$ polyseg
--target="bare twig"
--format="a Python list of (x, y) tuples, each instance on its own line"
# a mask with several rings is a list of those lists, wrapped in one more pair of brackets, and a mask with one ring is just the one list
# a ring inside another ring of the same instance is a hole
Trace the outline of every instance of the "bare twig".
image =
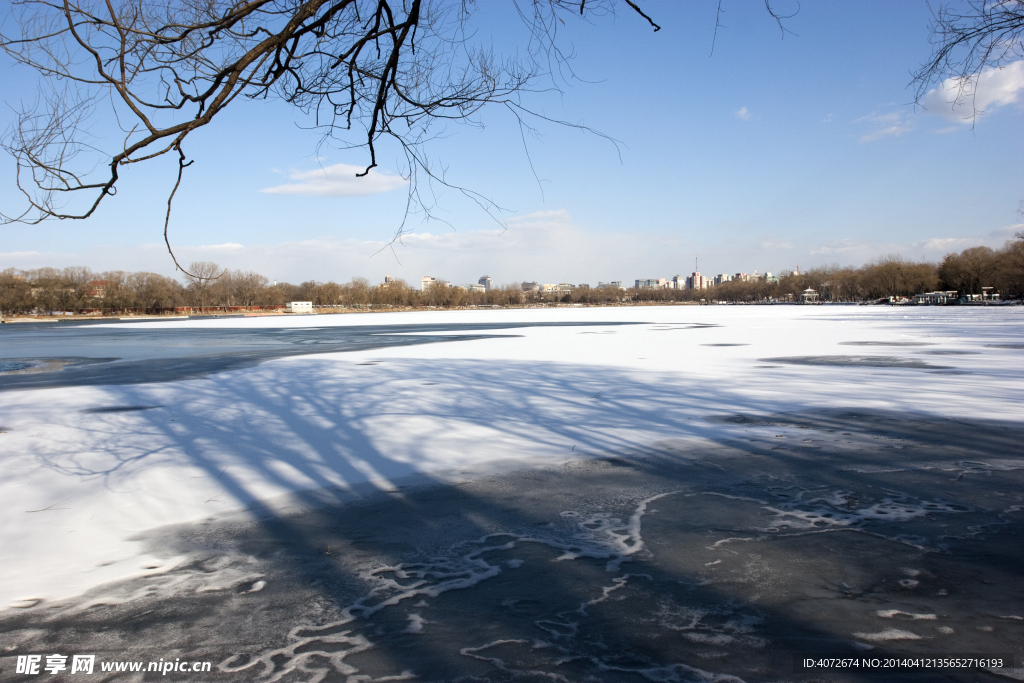
[[(797, 9), (788, 14), (783, 14), (772, 7), (771, 0), (764, 0), (765, 8), (770, 16), (775, 20), (782, 34), (783, 40), (787, 33), (793, 35), (797, 35), (785, 26), (784, 21), (794, 17), (800, 12), (800, 7), (797, 3)], [(726, 28), (721, 22), (721, 17), (724, 12), (723, 4), (723, 0), (719, 0), (717, 4), (715, 24), (711, 49), (709, 54), (709, 58), (713, 56), (718, 34), (719, 28)]]
[(783, 14), (774, 9), (771, 4), (771, 0), (764, 0), (765, 7), (768, 13), (776, 22), (781, 34), (783, 40), (787, 33), (795, 36), (795, 34), (785, 26), (784, 21), (794, 17), (799, 13), (800, 9), (799, 3), (797, 3), (797, 8), (792, 12), (788, 14)]
[(649, 24), (653, 27), (655, 32), (659, 31), (662, 27), (657, 24), (646, 14), (631, 0), (624, 0), (634, 11), (647, 20)]
[(912, 75), (911, 85), (915, 90), (915, 100), (919, 105), (935, 83), (944, 86), (949, 80), (957, 95), (949, 106), (956, 107), (970, 101), (974, 115), (979, 113), (974, 106), (978, 80), (985, 68), (998, 68), (1024, 56), (1024, 0), (1002, 0), (996, 3), (985, 0), (970, 0), (964, 5), (942, 5), (932, 13), (930, 28), (931, 57)]
[(71, 508), (59, 508), (55, 506), (67, 501), (71, 499), (68, 497), (49, 506), (45, 508), (38, 510), (24, 511), (27, 513), (34, 513), (46, 511), (66, 510)]
[(722, 4), (722, 0), (718, 0), (715, 24), (711, 49), (709, 54), (709, 58), (713, 56), (719, 28), (723, 27), (720, 20), (723, 11)]
[(176, 182), (167, 200), (167, 208), (163, 236), (169, 253), (177, 269), (180, 270), (188, 276), (199, 279), (198, 276), (184, 269), (177, 260), (169, 241), (168, 230), (172, 204), (175, 195), (181, 182), (184, 169), (189, 166), (192, 165), (193, 161), (185, 162), (186, 157), (179, 144), (177, 150), (179, 154), (178, 165), (178, 170)]

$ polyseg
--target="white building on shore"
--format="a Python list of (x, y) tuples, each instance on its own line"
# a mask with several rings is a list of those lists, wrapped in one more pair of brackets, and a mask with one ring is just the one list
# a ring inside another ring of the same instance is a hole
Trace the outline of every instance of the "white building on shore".
[(438, 279), (431, 276), (424, 276), (421, 280), (421, 291), (425, 291), (434, 286), (448, 287), (452, 286), (449, 281)]

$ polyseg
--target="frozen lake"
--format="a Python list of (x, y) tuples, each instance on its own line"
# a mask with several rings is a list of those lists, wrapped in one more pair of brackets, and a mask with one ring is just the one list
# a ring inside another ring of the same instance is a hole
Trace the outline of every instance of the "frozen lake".
[[(178, 657), (213, 662), (212, 680), (322, 681), (391, 680), (741, 681), (821, 680), (822, 673), (793, 671), (794, 653), (1021, 653), (1024, 636), (1024, 456), (1023, 452), (1024, 309), (676, 306), (219, 319), (80, 326), (0, 326), (0, 513), (2, 680), (35, 680), (12, 673), (17, 654), (96, 654), (99, 661)], [(1006, 680), (1023, 672), (943, 672), (944, 680)], [(844, 671), (827, 680), (885, 680), (874, 673)], [(937, 680), (934, 673), (900, 673), (900, 680)]]
[(569, 326), (581, 324), (572, 322), (407, 324), (339, 324), (338, 316), (320, 316), (328, 321), (325, 326), (312, 326), (305, 320), (283, 322), (275, 317), (277, 327), (239, 325), (237, 321), (195, 321), (190, 324), (158, 323), (25, 323), (0, 326), (0, 391), (19, 388), (149, 383), (182, 380), (255, 365), (266, 360), (313, 353), (347, 352), (448, 341), (463, 341), (488, 338), (488, 331), (508, 331), (519, 326)]

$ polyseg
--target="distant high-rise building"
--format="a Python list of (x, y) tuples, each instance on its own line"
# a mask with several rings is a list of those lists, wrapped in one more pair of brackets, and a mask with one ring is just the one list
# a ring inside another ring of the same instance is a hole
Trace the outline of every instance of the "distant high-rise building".
[(695, 290), (702, 290), (711, 287), (713, 283), (710, 279), (703, 276), (698, 272), (694, 271), (686, 280), (686, 285), (688, 289)]
[(597, 286), (598, 289), (623, 289), (622, 285), (622, 281), (611, 281), (609, 282), (599, 282)]
[(655, 278), (653, 279), (639, 279), (635, 281), (635, 288), (640, 289), (657, 289), (666, 287), (667, 281), (665, 278)]
[(421, 280), (421, 290), (424, 291), (428, 290), (429, 288), (438, 284), (438, 280), (431, 276), (424, 276)]
[(493, 285), (493, 281), (491, 277), (485, 275), (478, 280), (478, 284), (483, 285), (486, 291), (492, 290)]
[(714, 285), (720, 285), (724, 283), (729, 282), (733, 280), (733, 276), (726, 274), (720, 274), (715, 276), (714, 281)]

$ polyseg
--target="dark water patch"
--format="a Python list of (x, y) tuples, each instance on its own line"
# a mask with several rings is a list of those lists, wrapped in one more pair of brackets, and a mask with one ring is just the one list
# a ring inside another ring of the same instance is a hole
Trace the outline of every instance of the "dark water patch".
[(650, 328), (651, 331), (668, 331), (679, 330), (700, 329), (722, 327), (718, 324), (700, 323), (679, 323), (679, 324), (656, 326)]
[(25, 376), (34, 376), (47, 373), (53, 373), (67, 368), (106, 363), (118, 360), (117, 358), (60, 357), (53, 357), (49, 358), (34, 358), (6, 359), (0, 360), (0, 374), (12, 378), (7, 380), (0, 379), (0, 390), (5, 383), (17, 383), (21, 381), (33, 382), (33, 379), (25, 379)]
[(624, 459), (622, 458), (610, 457), (598, 459), (602, 462), (614, 467), (633, 467), (635, 463), (630, 460)]
[(863, 346), (895, 346), (899, 347), (908, 346), (925, 346), (934, 345), (934, 343), (907, 341), (854, 341), (852, 342), (840, 342), (840, 345)]
[(529, 616), (539, 616), (549, 611), (547, 605), (539, 600), (525, 599), (510, 601), (507, 606), (515, 612)]
[(741, 343), (714, 343), (710, 344), (701, 344), (701, 346), (716, 347), (729, 347), (748, 346), (751, 344)]
[(750, 426), (755, 425), (766, 425), (771, 423), (766, 422), (764, 418), (754, 417), (742, 414), (737, 414), (733, 415), (719, 415), (709, 416), (704, 419), (713, 423), (719, 423)]
[(985, 344), (984, 346), (988, 348), (1015, 349), (1018, 350), (1024, 350), (1024, 343), (1010, 343), (1006, 344)]
[[(266, 360), (301, 355), (357, 351), (393, 347), (518, 336), (494, 332), (536, 327), (605, 327), (645, 323), (595, 322), (509, 323), (376, 325), (277, 329), (251, 328), (162, 328), (154, 325), (111, 328), (104, 325), (81, 325), (7, 331), (6, 326), (0, 330), (0, 337), (8, 362), (43, 362), (42, 366), (0, 375), (0, 391), (27, 388), (133, 384), (163, 382), (202, 378), (213, 374), (255, 366)], [(81, 355), (56, 357), (69, 351)], [(108, 357), (112, 351), (122, 354), (120, 358)], [(54, 355), (50, 358), (38, 357), (48, 352)]]
[(163, 406), (137, 405), (131, 405), (127, 406), (115, 406), (103, 407), (84, 409), (78, 412), (86, 414), (96, 414), (117, 413), (143, 411), (162, 407)]
[(933, 355), (978, 355), (982, 352), (977, 351), (959, 350), (944, 350), (941, 349), (937, 350), (930, 350), (920, 351), (917, 353)]
[(847, 367), (905, 368), (910, 369), (953, 369), (948, 366), (942, 366), (932, 365), (924, 361), (920, 360), (889, 356), (852, 356), (835, 355), (831, 356), (804, 356), (780, 357), (759, 359), (763, 362), (773, 362), (797, 365)]

